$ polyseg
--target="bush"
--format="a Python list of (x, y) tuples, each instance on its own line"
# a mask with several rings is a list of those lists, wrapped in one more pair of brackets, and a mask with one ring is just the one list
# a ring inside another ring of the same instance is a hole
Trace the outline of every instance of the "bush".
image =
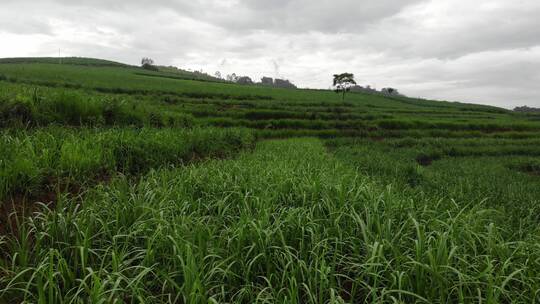
[(157, 71), (155, 72), (159, 71), (159, 68), (158, 67), (151, 64), (144, 64), (143, 63), (142, 68), (150, 71)]
[(36, 122), (36, 110), (33, 104), (30, 103), (23, 100), (18, 100), (14, 101), (6, 101), (0, 102), (0, 128), (13, 127), (23, 127), (35, 124)]

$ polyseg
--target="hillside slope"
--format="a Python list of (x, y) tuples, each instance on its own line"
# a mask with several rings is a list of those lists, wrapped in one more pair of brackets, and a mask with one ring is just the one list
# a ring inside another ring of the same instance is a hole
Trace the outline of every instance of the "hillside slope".
[(326, 90), (277, 89), (210, 81), (181, 79), (178, 73), (158, 72), (92, 59), (75, 59), (58, 64), (52, 59), (10, 59), (0, 64), (0, 303), (270, 303), (539, 303), (540, 277), (540, 117), (487, 106), (352, 93), (342, 103), (341, 96)]
[[(50, 100), (66, 90), (86, 100), (105, 99), (121, 100), (123, 104), (132, 104), (136, 107), (154, 108), (193, 116), (198, 124), (222, 126), (242, 126), (257, 129), (269, 136), (306, 135), (336, 135), (413, 130), (422, 131), (436, 130), (440, 132), (446, 130), (450, 132), (464, 131), (496, 132), (501, 131), (532, 131), (540, 129), (540, 123), (535, 116), (526, 116), (495, 107), (476, 105), (357, 93), (349, 93), (344, 104), (335, 92), (324, 90), (279, 89), (255, 86), (243, 86), (227, 83), (180, 79), (169, 72), (153, 72), (130, 66), (111, 66), (108, 61), (85, 59), (78, 63), (21, 63), (10, 58), (0, 65), (0, 89), (3, 98), (12, 100), (17, 96), (43, 95), (44, 99)], [(34, 62), (30, 59), (19, 59), (25, 62)]]
[(42, 64), (63, 65), (74, 66), (97, 67), (108, 67), (125, 68), (140, 69), (140, 74), (161, 77), (193, 80), (210, 81), (220, 82), (221, 80), (205, 74), (197, 72), (192, 72), (172, 67), (156, 66), (159, 73), (152, 73), (152, 71), (141, 69), (137, 66), (126, 64), (108, 60), (82, 57), (21, 57), (17, 58), (0, 58), (0, 65), (5, 64), (20, 64)]
[(40, 64), (38, 63), (47, 64), (63, 64), (70, 65), (93, 66), (101, 66), (124, 67), (129, 67), (129, 65), (113, 61), (101, 59), (81, 57), (18, 57), (14, 58), (0, 58), (0, 64)]

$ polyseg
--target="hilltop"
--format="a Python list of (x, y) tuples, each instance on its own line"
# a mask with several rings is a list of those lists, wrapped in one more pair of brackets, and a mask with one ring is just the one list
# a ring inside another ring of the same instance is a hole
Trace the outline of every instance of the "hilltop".
[[(103, 59), (80, 57), (20, 57), (18, 58), (0, 58), (0, 64), (52, 64), (76, 66), (99, 67), (135, 68), (137, 69), (141, 67)], [(156, 71), (158, 71), (160, 76), (175, 78), (208, 81), (221, 81), (221, 80), (207, 74), (196, 71), (193, 72), (181, 69), (171, 66), (160, 66), (156, 66)]]
[(113, 61), (101, 59), (80, 57), (19, 57), (17, 58), (0, 58), (0, 64), (38, 64), (36, 63), (55, 64), (79, 65), (86, 66), (100, 66), (123, 67), (130, 67), (130, 65)]

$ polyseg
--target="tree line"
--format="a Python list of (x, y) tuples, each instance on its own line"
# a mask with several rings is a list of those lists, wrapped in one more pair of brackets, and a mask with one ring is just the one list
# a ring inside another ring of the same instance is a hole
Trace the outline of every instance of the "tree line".
[[(332, 86), (335, 92), (341, 94), (342, 101), (344, 101), (347, 92), (356, 92), (380, 94), (391, 96), (403, 96), (397, 89), (390, 87), (384, 88), (380, 91), (374, 89), (369, 86), (364, 87), (357, 84), (352, 73), (333, 74), (333, 84)], [(220, 71), (216, 71), (214, 75), (216, 79), (243, 85), (259, 85), (278, 88), (288, 88), (295, 89), (298, 87), (286, 79), (275, 78), (263, 76), (259, 82), (255, 82), (248, 76), (238, 76), (236, 73), (228, 74), (224, 78)], [(152, 59), (144, 56), (141, 61), (141, 67), (148, 70), (158, 71), (159, 70)], [(197, 73), (203, 73), (201, 71)]]
[(377, 94), (381, 94), (391, 96), (403, 96), (397, 89), (389, 87), (384, 88), (380, 91), (374, 89), (369, 86), (364, 87), (357, 84), (354, 78), (354, 74), (350, 73), (343, 73), (339, 74), (334, 74), (333, 79), (333, 88), (335, 92), (342, 95), (342, 101), (346, 100), (345, 99), (346, 92), (357, 92)]
[[(234, 73), (225, 76), (224, 80), (235, 83), (243, 85), (261, 85), (270, 87), (281, 88), (290, 88), (295, 89), (298, 87), (286, 79), (273, 78), (264, 76), (261, 78), (260, 82), (255, 82), (248, 76), (238, 76)], [(216, 78), (223, 79), (219, 71), (215, 73)]]

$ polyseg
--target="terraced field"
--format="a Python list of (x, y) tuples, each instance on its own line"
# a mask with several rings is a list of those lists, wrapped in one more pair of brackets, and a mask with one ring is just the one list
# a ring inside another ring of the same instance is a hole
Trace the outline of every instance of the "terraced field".
[(66, 58), (61, 65), (51, 59), (0, 59), (0, 303), (463, 303), (534, 303), (540, 301), (540, 116), (520, 114), (496, 107), (355, 93), (348, 94), (344, 103), (336, 93), (323, 90), (295, 90), (231, 84), (168, 71), (156, 72), (96, 59)]

